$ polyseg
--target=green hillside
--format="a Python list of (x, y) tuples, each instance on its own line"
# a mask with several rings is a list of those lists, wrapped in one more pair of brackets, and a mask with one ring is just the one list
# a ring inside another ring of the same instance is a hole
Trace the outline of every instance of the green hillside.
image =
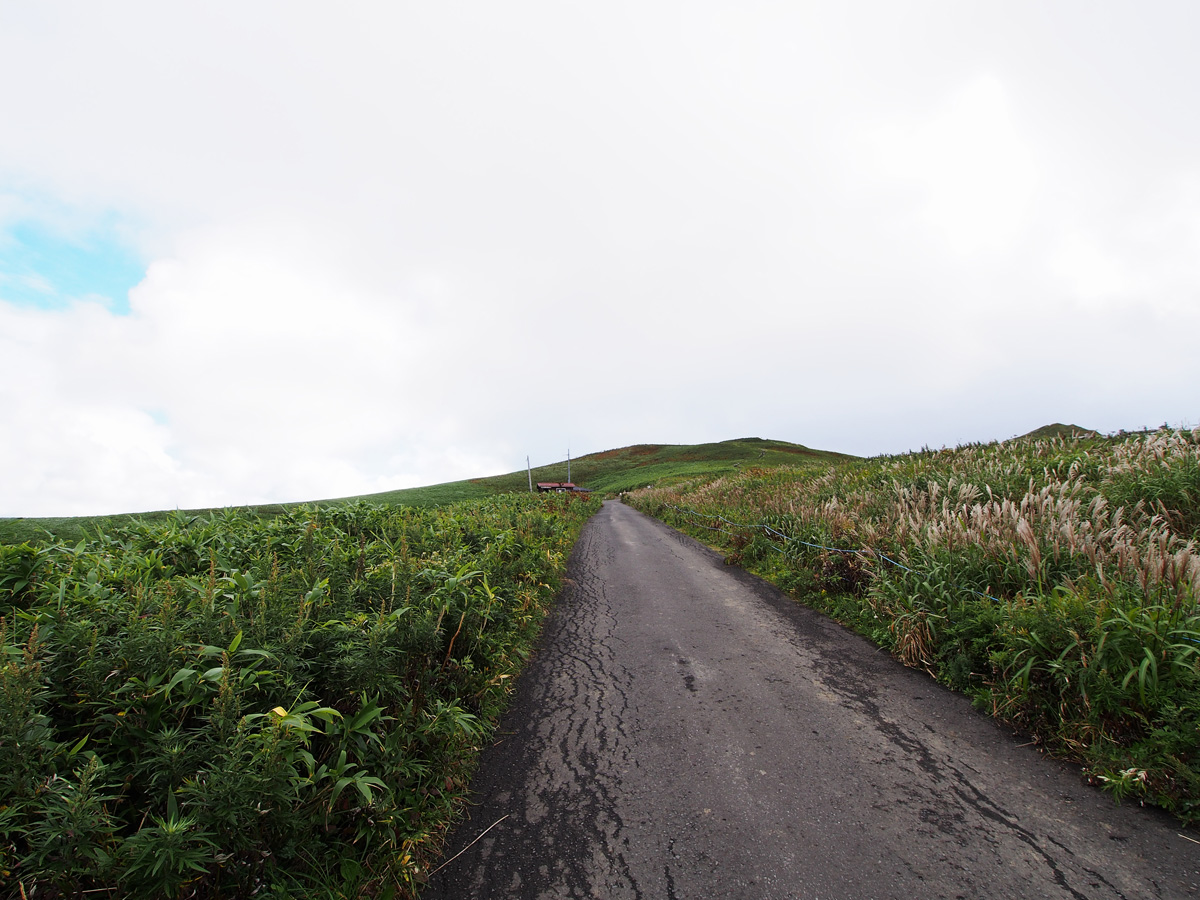
[[(695, 445), (644, 444), (589, 454), (571, 460), (571, 478), (574, 483), (604, 495), (649, 486), (666, 486), (686, 479), (724, 475), (749, 466), (770, 467), (822, 460), (835, 461), (851, 458), (846, 455), (814, 450), (797, 444), (758, 438), (745, 438), (721, 442)], [(372, 494), (297, 503), (247, 506), (238, 509), (265, 517), (314, 503), (324, 506), (341, 506), (360, 500), (376, 503), (428, 508), (505, 493), (528, 490), (529, 476), (524, 468), (507, 474)], [(176, 511), (155, 511), (146, 513), (64, 518), (0, 518), (0, 544), (44, 539), (47, 532), (64, 541), (77, 541), (88, 532), (120, 525), (135, 517), (150, 523), (162, 523)], [(562, 482), (567, 480), (567, 461), (532, 468), (533, 480)], [(186, 515), (209, 515), (214, 509), (183, 510)]]
[(1068, 425), (1060, 423), (1053, 423), (1034, 430), (1021, 437), (1036, 440), (1044, 440), (1058, 438), (1069, 440), (1079, 437), (1096, 437), (1097, 433), (1093, 430), (1074, 425)]
[[(601, 493), (615, 493), (649, 485), (661, 486), (685, 479), (726, 474), (748, 465), (770, 467), (824, 459), (832, 461), (850, 458), (842, 454), (813, 450), (801, 445), (758, 438), (744, 438), (724, 442), (695, 445), (672, 445), (644, 444), (589, 454), (570, 461), (571, 480), (578, 485)], [(528, 475), (524, 470), (505, 475), (473, 480), (471, 483), (492, 491), (504, 492), (528, 489)], [(533, 481), (566, 481), (568, 464), (564, 461), (532, 469)]]

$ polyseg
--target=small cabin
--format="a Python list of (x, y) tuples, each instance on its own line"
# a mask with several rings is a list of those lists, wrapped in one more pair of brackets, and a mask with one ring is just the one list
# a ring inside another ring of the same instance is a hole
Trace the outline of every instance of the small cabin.
[(590, 493), (589, 489), (580, 487), (570, 482), (559, 483), (551, 482), (536, 482), (538, 492), (543, 493), (551, 492), (558, 493)]

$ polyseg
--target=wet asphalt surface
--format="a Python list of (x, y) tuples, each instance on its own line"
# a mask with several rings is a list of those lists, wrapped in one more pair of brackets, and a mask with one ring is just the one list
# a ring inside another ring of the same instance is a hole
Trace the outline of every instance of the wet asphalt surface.
[(1051, 761), (918, 671), (905, 668), (869, 644), (664, 525), (613, 501), (587, 524), (570, 562), (568, 583), (472, 785), (475, 804), (452, 836), (445, 859), (467, 849), (433, 876), (421, 898), (805, 898), (811, 900), (899, 898), (1200, 898), (1200, 834), (1182, 832), (1165, 814), (1113, 802), (1083, 782), (1078, 769)]

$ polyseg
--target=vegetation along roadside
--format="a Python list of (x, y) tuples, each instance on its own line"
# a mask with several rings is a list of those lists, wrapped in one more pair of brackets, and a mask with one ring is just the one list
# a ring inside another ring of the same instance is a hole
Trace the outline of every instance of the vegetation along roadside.
[(1158, 804), (1191, 825), (1200, 820), (1200, 548), (1200, 431), (1167, 430), (1108, 438), (1061, 428), (1059, 435), (864, 460), (808, 463), (793, 467), (751, 468), (715, 479), (698, 479), (626, 494), (626, 502), (723, 550), (729, 562), (745, 566), (864, 634), (906, 663), (971, 696), (978, 707), (1026, 732), (1051, 753), (1082, 762), (1087, 776), (1116, 796)]
[[(851, 459), (842, 454), (816, 450), (796, 444), (753, 437), (696, 445), (643, 444), (584, 455), (571, 460), (519, 470), (505, 474), (385, 492), (317, 501), (322, 508), (341, 507), (364, 501), (375, 504), (433, 508), (464, 500), (477, 500), (502, 494), (528, 491), (530, 482), (561, 482), (573, 480), (599, 494), (612, 494), (652, 484), (661, 485), (688, 478), (713, 477), (733, 473), (746, 466), (794, 465), (801, 461)], [(106, 531), (126, 525), (134, 516), (127, 514), (57, 518), (22, 518), (0, 517), (0, 544), (45, 539), (48, 534), (60, 542), (74, 543), (99, 529)], [(299, 513), (312, 503), (289, 503), (239, 507), (239, 511), (266, 518), (285, 513)], [(164, 524), (175, 515), (173, 510), (139, 513), (136, 517), (147, 523)], [(210, 516), (214, 510), (196, 509), (183, 511), (190, 516)]]
[(529, 653), (548, 604), (558, 589), (570, 547), (599, 501), (568, 495), (510, 494), (426, 509), (354, 502), (331, 507), (292, 507), (272, 516), (255, 510), (161, 515), (153, 523), (129, 517), (72, 544), (50, 539), (0, 546), (0, 895), (35, 897), (412, 896), (418, 891), (520, 665)]

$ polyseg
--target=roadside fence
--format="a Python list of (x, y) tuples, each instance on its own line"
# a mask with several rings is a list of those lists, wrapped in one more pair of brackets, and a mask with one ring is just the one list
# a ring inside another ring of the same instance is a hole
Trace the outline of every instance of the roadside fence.
[[(696, 510), (668, 504), (663, 505), (693, 519), (704, 519), (721, 522), (731, 527), (747, 531), (761, 530), (770, 535), (776, 536), (787, 543), (798, 544), (809, 548), (847, 555), (857, 556), (869, 562), (875, 559), (883, 560), (898, 569), (920, 576), (920, 572), (900, 563), (874, 548), (862, 548), (852, 549), (835, 547), (807, 541), (784, 533), (763, 522), (755, 523), (738, 523), (720, 515), (702, 513)], [(737, 533), (714, 525), (707, 525), (692, 520), (691, 524), (697, 527), (726, 534), (736, 538)], [(997, 598), (992, 595), (957, 585), (958, 590), (995, 602)], [(781, 548), (772, 542), (772, 547), (783, 553)]]

